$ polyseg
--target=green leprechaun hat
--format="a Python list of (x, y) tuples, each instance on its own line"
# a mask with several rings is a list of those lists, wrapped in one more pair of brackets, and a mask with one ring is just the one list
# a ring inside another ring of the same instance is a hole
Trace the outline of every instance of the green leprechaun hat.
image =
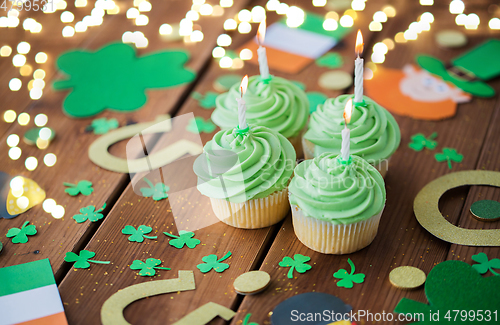
[(464, 91), (473, 95), (481, 97), (492, 97), (495, 93), (494, 89), (484, 82), (500, 75), (500, 60), (496, 59), (500, 53), (500, 40), (495, 39), (491, 39), (456, 58), (452, 60), (450, 64), (446, 65), (441, 61), (431, 56), (425, 55), (419, 55), (416, 59), (418, 64), (424, 69), (435, 75), (439, 76), (444, 80), (452, 83)]

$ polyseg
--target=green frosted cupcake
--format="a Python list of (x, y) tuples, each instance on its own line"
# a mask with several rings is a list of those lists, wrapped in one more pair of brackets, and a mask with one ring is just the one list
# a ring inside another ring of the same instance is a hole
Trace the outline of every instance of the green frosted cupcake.
[[(288, 80), (278, 77), (272, 76), (270, 79), (264, 80), (259, 76), (253, 76), (249, 78), (249, 83), (247, 91), (244, 96), (246, 104), (246, 120), (250, 124), (265, 126), (279, 133), (288, 139), (292, 144), (296, 150), (297, 156), (302, 157), (302, 146), (301, 141), (302, 133), (305, 129), (309, 114), (309, 102), (304, 91)], [(222, 129), (230, 129), (238, 124), (238, 108), (235, 99), (240, 97), (240, 93), (239, 84), (234, 84), (229, 91), (218, 96), (216, 100), (216, 108), (211, 117), (212, 121)]]
[(386, 198), (385, 183), (380, 173), (363, 159), (357, 156), (351, 156), (350, 163), (345, 163), (338, 155), (325, 153), (313, 159), (301, 162), (294, 170), (294, 176), (289, 186), (289, 199), (292, 209), (293, 222), (295, 234), (304, 245), (318, 252), (330, 254), (346, 254), (354, 252), (368, 246), (376, 236), (381, 215), (385, 205)]
[(280, 134), (266, 127), (249, 124), (250, 130), (245, 133), (236, 128), (218, 131), (212, 140), (204, 146), (204, 154), (197, 158), (193, 168), (198, 178), (198, 190), (204, 195), (210, 198), (215, 215), (225, 223), (238, 228), (260, 228), (269, 226), (278, 222), (284, 218), (289, 208), (287, 197), (288, 192), (287, 187), (295, 166), (296, 154), (290, 142)]
[[(375, 167), (384, 177), (388, 169), (389, 159), (399, 146), (401, 139), (400, 129), (393, 116), (385, 109), (369, 98), (364, 96), (365, 105), (354, 106), (349, 126), (350, 132), (350, 153), (362, 157)], [(320, 104), (311, 117), (307, 132), (303, 136), (303, 144), (305, 159), (311, 159), (325, 153), (340, 154), (342, 139), (341, 132), (344, 128), (344, 121), (343, 114), (346, 103), (354, 95), (342, 95), (335, 98), (328, 99), (324, 104)]]

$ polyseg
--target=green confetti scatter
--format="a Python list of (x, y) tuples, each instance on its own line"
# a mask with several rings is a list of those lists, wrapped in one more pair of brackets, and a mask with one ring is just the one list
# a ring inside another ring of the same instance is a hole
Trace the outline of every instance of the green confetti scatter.
[(215, 124), (209, 119), (205, 120), (201, 117), (194, 117), (196, 118), (190, 120), (186, 128), (186, 130), (190, 131), (190, 132), (198, 134), (199, 133), (209, 133), (213, 132), (216, 128)]
[(104, 216), (99, 212), (103, 211), (106, 206), (105, 202), (104, 205), (99, 210), (95, 211), (95, 206), (91, 205), (80, 209), (81, 214), (75, 215), (74, 214), (73, 219), (78, 223), (82, 223), (86, 221), (87, 219), (91, 221), (91, 222), (95, 222), (103, 218)]
[(481, 252), (476, 255), (472, 255), (472, 260), (473, 260), (480, 264), (473, 264), (472, 267), (473, 268), (481, 274), (485, 274), (489, 271), (496, 276), (500, 275), (492, 269), (500, 269), (500, 259), (496, 258), (489, 260), (486, 254), (482, 252)]
[(147, 236), (146, 234), (150, 233), (152, 230), (152, 228), (145, 225), (140, 225), (137, 229), (137, 231), (133, 226), (129, 225), (127, 225), (122, 229), (122, 233), (128, 235), (132, 235), (128, 237), (128, 241), (142, 243), (144, 240), (144, 238), (151, 239), (155, 239), (158, 237), (156, 236)]
[(135, 270), (140, 270), (138, 274), (141, 276), (153, 276), (157, 273), (155, 269), (167, 270), (171, 270), (171, 268), (161, 267), (157, 266), (163, 262), (160, 259), (150, 258), (143, 262), (140, 260), (134, 260), (132, 264), (130, 265), (130, 269)]
[(336, 278), (341, 279), (341, 280), (337, 282), (337, 286), (339, 287), (352, 288), (354, 283), (363, 283), (365, 278), (365, 274), (360, 273), (356, 274), (354, 274), (355, 270), (355, 266), (351, 260), (352, 259), (348, 258), (348, 262), (351, 267), (351, 272), (349, 273), (344, 269), (340, 269), (332, 275)]
[(489, 221), (494, 221), (500, 218), (500, 202), (495, 201), (491, 200), (481, 200), (473, 203), (471, 206), (470, 210), (473, 215), (482, 220)]
[(63, 259), (67, 262), (75, 262), (73, 266), (75, 268), (89, 268), (90, 266), (89, 262), (100, 264), (110, 264), (110, 262), (108, 261), (102, 261), (90, 260), (90, 258), (94, 257), (96, 253), (86, 250), (81, 250), (78, 255), (72, 252), (67, 252), (65, 258)]
[(28, 235), (31, 236), (36, 234), (37, 233), (36, 226), (34, 225), (29, 225), (28, 227), (29, 221), (25, 221), (21, 228), (22, 229), (17, 228), (13, 228), (9, 229), (7, 235), (6, 233), (6, 237), (10, 238), (13, 237), (12, 240), (13, 243), (27, 243), (28, 241)]
[(157, 201), (168, 198), (168, 192), (170, 188), (166, 185), (160, 182), (154, 185), (151, 181), (144, 177), (144, 181), (150, 186), (148, 187), (140, 188), (141, 193), (145, 197), (151, 197), (154, 199), (153, 200)]
[(119, 124), (118, 120), (114, 118), (108, 119), (104, 118), (100, 118), (92, 121), (91, 125), (94, 134), (105, 134), (109, 132), (110, 130), (118, 128)]
[(342, 66), (343, 64), (343, 59), (341, 55), (337, 53), (328, 53), (323, 56), (319, 58), (316, 60), (316, 64), (320, 67), (326, 67), (332, 69), (338, 68)]
[(170, 245), (179, 249), (182, 249), (185, 244), (188, 248), (192, 249), (196, 247), (201, 242), (199, 239), (193, 238), (195, 234), (192, 232), (182, 230), (180, 231), (179, 232), (179, 236), (176, 236), (167, 232), (164, 232), (165, 235), (174, 238), (169, 241)]
[(67, 183), (63, 183), (64, 186), (69, 187), (65, 189), (65, 192), (71, 196), (75, 196), (81, 193), (82, 195), (87, 196), (91, 194), (94, 190), (92, 186), (93, 185), (91, 181), (85, 180), (81, 180), (83, 181), (79, 181), (75, 186), (75, 184)]
[(447, 161), (449, 169), (452, 169), (451, 161), (459, 163), (463, 161), (463, 155), (457, 153), (456, 149), (450, 148), (443, 148), (443, 152), (435, 154), (435, 158), (438, 162), (442, 162)]
[(215, 92), (210, 91), (206, 91), (205, 96), (198, 92), (193, 92), (192, 97), (197, 100), (199, 104), (202, 108), (207, 109), (215, 108), (216, 106), (216, 99), (219, 94)]
[(218, 255), (213, 254), (203, 257), (202, 260), (205, 263), (198, 264), (197, 267), (202, 273), (206, 273), (213, 269), (217, 272), (219, 273), (224, 271), (229, 268), (229, 265), (225, 263), (220, 263), (225, 260), (231, 256), (231, 252), (230, 251), (220, 259), (218, 261), (217, 256)]
[(415, 151), (420, 151), (425, 148), (431, 150), (435, 149), (438, 143), (433, 140), (438, 136), (437, 132), (433, 132), (427, 139), (423, 134), (419, 133), (412, 136), (411, 139), (413, 141), (408, 144), (409, 148), (410, 148)]
[(306, 95), (308, 99), (310, 106), (310, 114), (311, 114), (317, 110), (317, 106), (324, 103), (328, 98), (326, 95), (320, 92), (307, 92)]
[(189, 54), (185, 51), (161, 51), (140, 57), (136, 56), (135, 50), (131, 45), (120, 43), (112, 43), (94, 52), (83, 50), (75, 50), (62, 54), (57, 61), (57, 68), (68, 75), (68, 79), (56, 81), (53, 86), (56, 90), (71, 89), (63, 104), (63, 109), (65, 113), (73, 117), (86, 117), (95, 115), (106, 109), (110, 109), (124, 112), (136, 110), (147, 102), (146, 89), (153, 89), (164, 88), (178, 85), (192, 81), (196, 74), (185, 68), (184, 64), (189, 60)]
[(307, 256), (304, 256), (300, 254), (295, 254), (293, 260), (291, 257), (285, 256), (281, 262), (279, 262), (279, 266), (284, 267), (290, 267), (290, 268), (287, 274), (287, 277), (291, 279), (293, 278), (293, 272), (294, 270), (300, 273), (304, 273), (312, 268), (312, 266), (307, 264), (306, 264), (311, 258)]

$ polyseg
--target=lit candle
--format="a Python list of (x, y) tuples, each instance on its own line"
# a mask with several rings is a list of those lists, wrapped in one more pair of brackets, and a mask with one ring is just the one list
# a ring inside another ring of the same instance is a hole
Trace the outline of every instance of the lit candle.
[(355, 49), (357, 57), (355, 60), (355, 77), (354, 94), (355, 92), (354, 101), (355, 103), (359, 103), (363, 102), (363, 68), (364, 60), (360, 56), (363, 51), (363, 40), (362, 35), (360, 30), (358, 30), (356, 41)]
[(245, 75), (245, 76), (242, 80), (240, 87), (240, 93), (241, 97), (240, 98), (236, 98), (236, 100), (238, 104), (238, 108), (239, 128), (242, 130), (247, 128), (246, 117), (246, 104), (243, 98), (244, 95), (247, 89), (248, 83), (248, 75)]
[(269, 69), (267, 60), (266, 49), (262, 46), (264, 42), (265, 38), (266, 26), (266, 22), (264, 19), (259, 25), (259, 27), (257, 33), (257, 38), (259, 46), (258, 50), (257, 48), (259, 66), (260, 74), (262, 79), (266, 79), (269, 78)]
[(343, 161), (347, 161), (349, 160), (350, 150), (350, 131), (348, 127), (347, 126), (351, 119), (352, 111), (352, 99), (349, 99), (345, 107), (343, 116), (344, 118), (345, 123), (345, 127), (342, 131), (341, 133), (342, 139), (341, 156)]

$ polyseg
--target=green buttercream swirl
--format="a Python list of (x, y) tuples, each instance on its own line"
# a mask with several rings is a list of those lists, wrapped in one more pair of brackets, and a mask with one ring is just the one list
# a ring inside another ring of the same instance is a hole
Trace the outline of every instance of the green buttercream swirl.
[[(309, 102), (305, 93), (293, 83), (285, 79), (273, 76), (270, 80), (263, 80), (259, 75), (250, 77), (247, 91), (243, 97), (246, 103), (246, 118), (248, 123), (267, 127), (278, 132), (287, 138), (296, 137), (306, 125), (309, 113)], [(212, 121), (222, 129), (230, 129), (238, 124), (238, 108), (236, 98), (240, 98), (240, 84), (234, 84), (227, 93), (220, 94), (216, 99), (216, 108), (211, 117)]]
[(294, 170), (294, 176), (289, 186), (289, 202), (300, 207), (305, 215), (324, 221), (329, 221), (335, 224), (350, 224), (367, 219), (381, 212), (385, 205), (386, 198), (385, 183), (380, 173), (363, 159), (357, 156), (351, 156), (352, 160), (351, 164), (341, 164), (340, 156), (326, 153), (313, 159), (301, 162)]
[[(365, 105), (354, 106), (351, 120), (348, 126), (350, 130), (350, 153), (360, 156), (374, 165), (389, 157), (395, 152), (399, 145), (401, 140), (401, 136), (399, 127), (393, 116), (385, 109), (369, 98), (364, 96)], [(325, 152), (339, 154), (340, 152), (342, 140), (341, 132), (344, 128), (344, 121), (343, 114), (346, 103), (353, 95), (342, 95), (335, 98), (330, 98), (323, 105), (318, 105), (317, 109), (311, 116), (308, 130), (304, 136), (305, 139), (315, 144), (314, 155), (318, 156)]]
[(250, 124), (250, 130), (245, 134), (240, 134), (236, 129), (222, 130), (216, 133), (213, 139), (204, 146), (204, 153), (197, 158), (193, 167), (195, 173), (198, 177), (198, 190), (205, 196), (218, 199), (226, 199), (235, 203), (243, 202), (253, 199), (263, 198), (277, 191), (284, 189), (288, 184), (296, 163), (296, 154), (292, 145), (285, 137), (269, 128)]

